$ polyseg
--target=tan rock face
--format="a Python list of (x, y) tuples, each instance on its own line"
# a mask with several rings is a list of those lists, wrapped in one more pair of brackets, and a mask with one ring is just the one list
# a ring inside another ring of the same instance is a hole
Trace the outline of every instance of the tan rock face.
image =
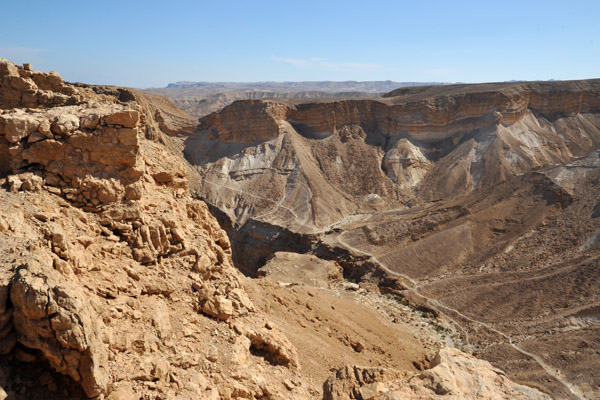
[[(28, 398), (77, 398), (108, 395), (112, 398), (142, 397), (189, 398), (275, 397), (288, 390), (282, 381), (296, 382), (292, 398), (306, 398), (307, 388), (301, 384), (297, 356), (291, 343), (255, 309), (239, 281), (239, 272), (233, 267), (229, 240), (203, 202), (193, 199), (188, 192), (188, 171), (180, 157), (158, 142), (149, 141), (145, 137), (168, 139), (157, 127), (171, 122), (152, 119), (161, 105), (141, 96), (141, 103), (130, 100), (126, 105), (117, 101), (110, 89), (96, 88), (102, 95), (89, 94), (88, 104), (63, 105), (25, 110), (23, 95), (36, 84), (50, 99), (67, 92), (87, 94), (91, 89), (64, 84), (58, 75), (36, 73), (3, 61), (0, 65), (0, 76), (14, 83), (9, 90), (2, 86), (0, 125), (0, 186), (0, 331), (0, 394)], [(6, 96), (19, 92), (9, 103)], [(24, 75), (25, 83), (14, 75)]]
[(78, 88), (65, 82), (56, 72), (43, 73), (32, 69), (29, 63), (28, 68), (20, 67), (5, 59), (0, 58), (0, 108), (9, 109), (17, 107), (51, 107), (78, 104), (85, 100), (102, 98), (89, 90)]
[(258, 270), (258, 275), (262, 277), (267, 277), (271, 280), (284, 284), (301, 283), (305, 285), (325, 288), (329, 288), (332, 281), (342, 279), (342, 268), (334, 261), (321, 260), (317, 256), (287, 252), (277, 252), (274, 257)]
[(64, 276), (53, 270), (51, 258), (42, 256), (37, 259), (35, 255), (31, 255), (31, 260), (28, 266), (19, 270), (11, 284), (11, 300), (14, 308), (13, 313), (14, 326), (17, 336), (17, 340), (28, 348), (40, 350), (53, 368), (60, 373), (67, 374), (76, 382), (80, 382), (87, 395), (91, 397), (104, 393), (107, 389), (108, 378), (106, 350), (102, 343), (103, 332), (98, 326), (94, 310), (86, 295), (77, 284), (67, 281)]
[(287, 111), (287, 107), (283, 104), (267, 101), (257, 101), (251, 100), (245, 101), (235, 102), (218, 113), (212, 114), (201, 121), (203, 125), (215, 128), (213, 134), (221, 140), (225, 142), (236, 142), (247, 143), (260, 142), (277, 137), (280, 133), (279, 129), (280, 122), (286, 117)]
[(565, 162), (588, 151), (600, 142), (600, 80), (540, 84), (498, 84), (423, 88), (389, 94), (390, 98), (304, 102), (240, 101), (201, 119), (200, 130), (185, 141), (185, 155), (205, 178), (198, 183), (198, 189), (209, 203), (221, 210), (232, 223), (242, 226), (254, 217), (264, 223), (303, 233), (319, 231), (353, 214), (408, 207), (433, 201), (459, 197), (476, 189), (492, 187), (512, 176), (523, 174), (538, 168)]
[[(383, 99), (280, 102), (286, 109), (282, 119), (262, 112), (260, 118), (271, 118), (274, 122), (246, 126), (214, 116), (203, 117), (204, 128), (186, 140), (186, 156), (205, 177), (196, 187), (229, 229), (236, 264), (252, 273), (283, 251), (333, 258), (351, 272), (388, 290), (390, 285), (415, 306), (429, 308), (461, 325), (481, 356), (506, 370), (510, 377), (562, 398), (596, 397), (597, 379), (588, 372), (597, 368), (596, 346), (597, 324), (587, 317), (597, 305), (597, 275), (591, 271), (598, 262), (598, 218), (598, 166), (597, 147), (600, 142), (599, 80), (567, 82), (458, 85), (402, 89)], [(227, 142), (218, 138), (253, 136), (266, 138), (262, 143)], [(240, 122), (253, 119), (236, 104), (237, 115), (244, 115)], [(255, 101), (247, 110), (262, 111)]]
[(379, 131), (390, 137), (405, 132), (411, 139), (429, 143), (439, 142), (457, 134), (500, 124), (511, 125), (517, 122), (530, 111), (551, 117), (557, 114), (568, 115), (600, 111), (600, 102), (597, 95), (600, 83), (596, 80), (559, 85), (548, 83), (521, 84), (505, 88), (500, 85), (499, 90), (491, 90), (483, 85), (480, 91), (468, 93), (458, 93), (453, 96), (431, 94), (428, 98), (405, 95), (406, 89), (390, 92), (382, 100), (344, 100), (328, 102), (304, 102), (295, 105), (257, 100), (238, 101), (220, 111), (202, 119), (208, 128), (215, 126), (219, 138), (224, 141), (250, 142), (270, 139), (277, 135), (277, 127), (284, 120), (317, 134), (333, 134), (346, 125), (357, 125)]
[(456, 349), (443, 347), (431, 363), (430, 368), (421, 373), (410, 376), (393, 370), (376, 368), (345, 367), (335, 372), (327, 381), (324, 386), (324, 399), (330, 400), (343, 399), (377, 399), (381, 400), (420, 399), (432, 399), (441, 396), (456, 399), (549, 399), (551, 398), (540, 391), (511, 382), (503, 372), (491, 366), (488, 362), (479, 360)]
[[(342, 364), (372, 366), (343, 368), (325, 385), (326, 395), (347, 398), (385, 398), (389, 396), (434, 396), (438, 392), (465, 398), (474, 395), (515, 398), (528, 393), (468, 355), (443, 353), (432, 369), (414, 374), (438, 345), (428, 333), (434, 329), (407, 307), (401, 314), (398, 301), (367, 292), (365, 283), (328, 286), (340, 276), (339, 265), (306, 255), (281, 256), (267, 273), (276, 280), (283, 264), (301, 264), (292, 284), (244, 279), (233, 266), (231, 243), (205, 203), (189, 195), (198, 182), (213, 188), (205, 198), (223, 200), (225, 210), (244, 222), (263, 246), (254, 246), (244, 255), (262, 257), (266, 242), (272, 247), (275, 238), (288, 237), (298, 251), (309, 252), (320, 238), (336, 239), (356, 251), (366, 236), (369, 251), (405, 240), (417, 243), (405, 252), (381, 252), (382, 260), (400, 256), (416, 274), (434, 274), (440, 263), (411, 264), (419, 254), (431, 260), (443, 253), (460, 263), (489, 231), (477, 230), (476, 219), (454, 224), (454, 219), (468, 216), (473, 210), (459, 207), (442, 208), (397, 229), (377, 222), (377, 213), (366, 215), (372, 225), (361, 225), (360, 215), (342, 220), (357, 231), (343, 237), (334, 221), (358, 210), (371, 212), (416, 199), (410, 192), (437, 183), (449, 191), (452, 184), (475, 187), (479, 179), (491, 184), (510, 174), (567, 157), (596, 144), (593, 113), (576, 114), (556, 123), (529, 113), (511, 125), (493, 124), (497, 141), (454, 136), (441, 144), (419, 143), (402, 134), (385, 142), (378, 131), (399, 121), (378, 121), (382, 106), (393, 108), (401, 103), (372, 101), (364, 106), (349, 102), (332, 106), (310, 106), (257, 102), (250, 113), (238, 105), (229, 110), (237, 122), (213, 115), (213, 130), (205, 130), (196, 145), (209, 157), (200, 162), (209, 172), (200, 179), (176, 151), (197, 140), (189, 128), (194, 125), (170, 105), (125, 89), (65, 84), (57, 74), (42, 74), (1, 61), (0, 164), (0, 397), (59, 399), (92, 397), (131, 398), (233, 399), (238, 398), (289, 399), (320, 398), (323, 379)], [(479, 110), (469, 110), (484, 121), (447, 121), (447, 127), (488, 127), (486, 101)], [(532, 183), (546, 196), (564, 197), (565, 204), (572, 200), (566, 192), (539, 179)], [(482, 179), (471, 174), (483, 158), (504, 168)], [(356, 259), (369, 271), (376, 259), (343, 250), (344, 269)], [(434, 138), (417, 123), (417, 114), (402, 122), (424, 138)], [(572, 127), (585, 127), (586, 139), (571, 138), (566, 131)], [(410, 319), (419, 327), (419, 338), (399, 325)], [(553, 129), (578, 145), (569, 146), (547, 133)], [(331, 258), (338, 249), (332, 241), (322, 249)], [(441, 223), (453, 224), (447, 232), (431, 232)], [(485, 301), (471, 302), (471, 309), (490, 307)], [(503, 152), (522, 148), (517, 159)], [(461, 242), (448, 253), (444, 243), (456, 243)], [(245, 124), (258, 129), (247, 135)], [(494, 122), (504, 117), (493, 113)], [(435, 109), (432, 115), (444, 122)], [(588, 99), (582, 109), (594, 104)], [(315, 286), (297, 284), (315, 281)], [(469, 289), (475, 294), (482, 285)]]
[[(32, 165), (42, 165), (41, 177), (48, 186), (56, 187), (64, 197), (78, 205), (94, 208), (119, 201), (123, 198), (127, 186), (134, 184), (142, 177), (138, 160), (140, 130), (130, 128), (138, 122), (138, 111), (123, 111), (124, 107), (107, 105), (90, 109), (80, 106), (57, 107), (25, 114), (20, 110), (6, 112), (0, 116), (0, 135), (5, 137), (10, 146), (5, 168), (14, 172), (26, 169)], [(121, 122), (125, 124), (106, 124), (105, 119), (114, 122)], [(46, 130), (49, 124), (52, 131)]]

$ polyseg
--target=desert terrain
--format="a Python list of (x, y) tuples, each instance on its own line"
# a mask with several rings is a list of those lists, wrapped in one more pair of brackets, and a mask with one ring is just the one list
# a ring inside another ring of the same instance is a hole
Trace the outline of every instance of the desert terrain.
[(596, 398), (599, 384), (592, 372), (598, 369), (598, 284), (596, 271), (598, 264), (598, 143), (600, 139), (600, 80), (579, 81), (450, 85), (401, 88), (376, 99), (344, 99), (240, 101), (201, 119), (200, 131), (185, 140), (185, 156), (205, 178), (196, 190), (230, 234), (235, 264), (251, 277), (277, 250), (311, 254), (341, 263), (345, 276), (399, 297), (448, 321), (479, 356), (506, 370), (511, 378), (559, 398)]
[(58, 73), (44, 73), (0, 58), (0, 399), (420, 399), (447, 398), (590, 399), (599, 397), (599, 284), (600, 192), (600, 80), (407, 87), (369, 98), (240, 100), (197, 120), (163, 96), (120, 87), (65, 83)]

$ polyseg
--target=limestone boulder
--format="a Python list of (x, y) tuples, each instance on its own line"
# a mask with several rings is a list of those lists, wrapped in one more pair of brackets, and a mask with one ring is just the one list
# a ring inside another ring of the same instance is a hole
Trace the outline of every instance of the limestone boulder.
[(549, 400), (550, 397), (535, 389), (515, 383), (508, 378), (504, 372), (492, 366), (489, 362), (478, 359), (455, 348), (442, 348), (432, 361), (429, 369), (411, 376), (392, 369), (376, 368), (366, 368), (355, 366), (346, 366), (336, 371), (324, 384), (324, 400), (359, 399), (400, 400), (445, 398), (458, 399), (532, 399)]
[(232, 301), (228, 299), (223, 296), (216, 296), (208, 299), (204, 304), (202, 308), (203, 312), (216, 318), (224, 321), (228, 319), (232, 316), (234, 312), (233, 305)]
[(136, 126), (139, 119), (139, 113), (134, 110), (128, 110), (126, 111), (120, 111), (109, 115), (104, 117), (105, 123), (111, 125), (120, 125), (126, 128), (133, 128)]
[(39, 127), (39, 122), (34, 117), (27, 115), (14, 114), (12, 115), (0, 115), (0, 135), (3, 133), (6, 139), (10, 143), (17, 143), (22, 139), (33, 133)]
[(70, 136), (75, 130), (79, 128), (80, 124), (79, 118), (75, 115), (64, 114), (66, 115), (61, 115), (57, 117), (53, 120), (51, 128), (52, 132), (63, 135)]
[(88, 297), (77, 284), (71, 281), (66, 281), (63, 276), (53, 269), (52, 259), (42, 252), (31, 256), (27, 265), (18, 270), (11, 284), (10, 297), (14, 308), (13, 317), (17, 340), (26, 347), (40, 350), (53, 368), (79, 382), (88, 396), (92, 397), (100, 395), (106, 391), (109, 379), (106, 369), (108, 360), (105, 349), (101, 339), (102, 335), (97, 317)]

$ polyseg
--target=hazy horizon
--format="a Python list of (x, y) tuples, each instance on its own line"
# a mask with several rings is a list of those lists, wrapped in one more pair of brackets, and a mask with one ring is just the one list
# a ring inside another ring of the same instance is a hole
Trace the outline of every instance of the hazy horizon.
[(588, 1), (567, 4), (557, 1), (503, 2), (502, 7), (473, 1), (403, 3), (390, 1), (360, 2), (347, 1), (283, 3), (273, 1), (241, 2), (207, 2), (185, 1), (166, 3), (155, 1), (54, 2), (35, 0), (28, 3), (27, 13), (19, 3), (3, 3), (4, 14), (9, 16), (0, 27), (0, 56), (17, 63), (31, 62), (36, 69), (44, 71), (56, 70), (69, 81), (147, 88), (161, 88), (178, 81), (201, 82), (257, 82), (370, 81), (467, 83), (516, 81), (589, 79), (600, 77), (600, 25), (596, 22), (600, 11), (600, 2)]

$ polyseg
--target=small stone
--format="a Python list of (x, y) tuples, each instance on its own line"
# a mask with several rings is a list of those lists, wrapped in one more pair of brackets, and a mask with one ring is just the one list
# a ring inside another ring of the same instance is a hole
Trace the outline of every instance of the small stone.
[(104, 117), (104, 123), (111, 125), (120, 125), (127, 128), (131, 128), (135, 127), (139, 119), (139, 113), (134, 110), (130, 110), (126, 111), (121, 111)]
[(47, 214), (39, 212), (38, 213), (34, 213), (33, 216), (34, 217), (39, 220), (43, 222), (46, 222), (51, 219), (50, 218)]
[(283, 381), (284, 386), (290, 391), (292, 391), (295, 387), (295, 385), (289, 380), (287, 379)]
[(28, 115), (6, 115), (4, 116), (0, 116), (0, 125), (3, 125), (4, 134), (7, 141), (11, 143), (17, 143), (22, 139), (28, 136), (37, 129), (38, 129), (39, 123), (36, 119)]
[(70, 136), (72, 132), (79, 128), (80, 124), (78, 116), (68, 114), (64, 114), (55, 118), (52, 124), (51, 128), (52, 132), (63, 135)]
[(94, 114), (87, 114), (89, 115), (84, 115), (80, 120), (80, 124), (81, 128), (86, 129), (95, 129), (99, 123), (100, 122), (100, 118), (98, 115)]
[(233, 314), (233, 303), (228, 299), (222, 296), (217, 296), (207, 300), (203, 307), (203, 311), (207, 314), (224, 321), (230, 318)]
[(382, 384), (378, 382), (373, 382), (375, 383), (368, 384), (361, 387), (359, 391), (361, 396), (363, 400), (372, 400), (376, 399), (381, 392), (382, 390)]
[(358, 284), (351, 282), (344, 282), (343, 287), (346, 290), (352, 291), (356, 291), (360, 288)]
[(61, 195), (61, 189), (59, 188), (54, 187), (50, 186), (47, 186), (46, 188), (48, 191), (49, 192), (56, 195)]
[(53, 135), (51, 131), (51, 125), (49, 121), (45, 119), (41, 121), (40, 122), (38, 128), (38, 132), (43, 135), (47, 138), (53, 138)]
[(362, 342), (358, 341), (354, 342), (352, 344), (353, 349), (357, 352), (362, 352), (364, 350), (364, 346)]
[(47, 138), (47, 136), (39, 132), (34, 132), (27, 138), (27, 142), (29, 143), (33, 143), (38, 142)]

